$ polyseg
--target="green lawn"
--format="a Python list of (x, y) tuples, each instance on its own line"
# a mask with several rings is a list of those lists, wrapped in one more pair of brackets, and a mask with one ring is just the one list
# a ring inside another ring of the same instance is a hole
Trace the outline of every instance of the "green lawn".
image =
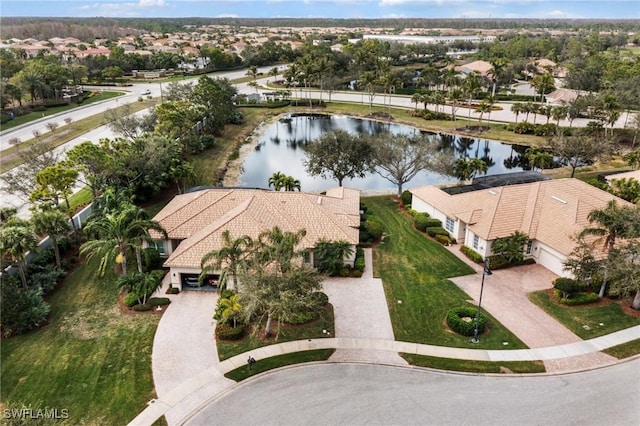
[(574, 333), (583, 339), (589, 339), (608, 334), (640, 324), (640, 319), (628, 315), (624, 313), (618, 304), (614, 303), (602, 306), (591, 306), (587, 305), (579, 306), (562, 306), (554, 303), (544, 291), (540, 291), (529, 294), (529, 299), (563, 324)]
[(2, 340), (1, 350), (1, 381), (0, 400), (13, 406), (25, 405), (34, 408), (67, 409), (69, 414), (68, 424), (105, 425), (122, 425), (127, 423), (146, 407), (146, 402), (155, 397), (151, 368), (151, 356), (153, 337), (160, 317), (156, 315), (124, 315), (117, 305), (118, 290), (115, 285), (113, 276), (99, 278), (92, 275), (95, 267), (82, 265), (72, 273), (50, 298), (51, 309), (49, 324), (29, 334)]
[(531, 373), (542, 373), (546, 371), (542, 361), (531, 362), (531, 361), (498, 362), (482, 361), (473, 361), (443, 358), (411, 354), (401, 353), (400, 355), (412, 365), (423, 367), (454, 371), (458, 371), (478, 373), (516, 373), (520, 374)]
[(104, 91), (93, 95), (83, 101), (82, 104), (73, 104), (48, 108), (46, 111), (34, 112), (18, 117), (6, 123), (2, 124), (2, 130), (9, 129), (26, 123), (62, 112), (88, 105), (93, 103), (123, 95), (125, 92), (109, 91)]
[[(467, 305), (470, 297), (446, 278), (469, 274), (473, 272), (471, 268), (449, 252), (441, 245), (427, 238), (412, 228), (410, 219), (398, 210), (397, 203), (388, 196), (380, 197), (362, 198), (368, 209), (367, 213), (376, 215), (386, 227), (388, 235), (380, 245), (374, 249), (374, 274), (382, 278), (396, 340), (444, 346), (470, 348), (469, 338), (450, 332), (445, 328), (444, 319), (449, 309)], [(487, 313), (489, 333), (482, 336), (481, 342), (472, 347), (486, 349), (517, 349), (526, 347), (519, 339)]]
[(604, 352), (619, 359), (627, 358), (635, 355), (640, 354), (640, 338), (632, 341), (619, 345), (606, 349), (602, 352)]
[(288, 365), (317, 361), (323, 361), (328, 359), (335, 351), (335, 349), (319, 349), (286, 354), (272, 357), (261, 360), (257, 360), (251, 369), (247, 365), (231, 371), (224, 376), (228, 378), (237, 381), (241, 381), (247, 378), (260, 373)]
[[(318, 319), (302, 325), (282, 325), (276, 341), (275, 337), (267, 340), (260, 337), (260, 333), (255, 333), (247, 330), (243, 339), (236, 341), (217, 341), (218, 356), (221, 361), (256, 348), (273, 344), (299, 340), (335, 337), (333, 308), (329, 303)], [(276, 327), (275, 321), (272, 330), (275, 335)], [(260, 325), (261, 333), (264, 329), (264, 323)], [(327, 332), (323, 334), (323, 329)]]

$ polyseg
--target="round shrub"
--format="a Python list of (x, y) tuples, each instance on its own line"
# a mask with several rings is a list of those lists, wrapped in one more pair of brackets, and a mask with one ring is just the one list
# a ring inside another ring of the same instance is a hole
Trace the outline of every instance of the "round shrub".
[(369, 233), (374, 240), (377, 240), (381, 238), (384, 232), (384, 227), (380, 221), (375, 217), (371, 216), (366, 220), (365, 225), (365, 230)]
[(180, 291), (181, 290), (177, 287), (171, 287), (170, 289), (169, 287), (168, 293), (171, 294), (178, 294)]
[(138, 311), (150, 311), (152, 308), (152, 306), (148, 304), (140, 304), (133, 306), (133, 310)]
[(167, 305), (171, 303), (171, 299), (164, 297), (151, 297), (153, 298), (148, 299), (147, 304), (151, 306), (160, 306)]
[[(459, 334), (466, 336), (471, 336), (474, 334), (475, 324), (475, 320), (477, 313), (476, 307), (459, 307), (458, 308), (454, 308), (448, 311), (446, 318), (447, 323), (450, 328)], [(478, 320), (478, 327), (479, 333), (483, 332), (485, 328), (487, 320), (485, 316), (481, 313)]]
[(346, 267), (341, 267), (339, 271), (339, 276), (342, 277), (349, 277), (350, 273), (350, 269)]
[(412, 195), (410, 191), (406, 190), (404, 190), (401, 195), (402, 202), (404, 205), (411, 204), (412, 199)]
[(429, 236), (434, 237), (437, 235), (443, 235), (448, 237), (450, 233), (443, 228), (439, 227), (429, 227), (425, 229), (427, 230), (426, 231)]
[(425, 232), (430, 223), (433, 223), (433, 219), (430, 218), (427, 214), (423, 213), (417, 213), (415, 216), (415, 221), (414, 221), (416, 229), (417, 229), (422, 232)]
[(442, 227), (442, 223), (439, 219), (433, 218), (428, 218), (428, 220), (426, 222), (426, 228), (435, 227)]
[(133, 306), (138, 304), (138, 299), (135, 293), (129, 293), (125, 295), (124, 300), (124, 304), (128, 307), (133, 307)]
[(242, 338), (244, 334), (244, 325), (238, 324), (234, 327), (228, 323), (217, 323), (216, 327), (215, 332), (216, 339), (221, 340), (238, 340)]
[(435, 237), (436, 241), (443, 245), (448, 246), (451, 242), (451, 241), (450, 237), (443, 235), (436, 235)]
[(364, 257), (357, 257), (354, 263), (354, 269), (359, 271), (362, 272), (364, 271), (365, 267), (365, 261)]
[(562, 297), (567, 299), (570, 298), (571, 294), (579, 291), (580, 287), (576, 280), (570, 278), (560, 277), (554, 280), (554, 289), (558, 290), (562, 293)]
[(323, 292), (317, 291), (318, 292), (314, 292), (309, 296), (314, 304), (319, 307), (324, 307), (329, 301), (327, 294)]
[(354, 269), (351, 273), (351, 276), (355, 278), (359, 278), (362, 277), (363, 273), (363, 271), (358, 269)]

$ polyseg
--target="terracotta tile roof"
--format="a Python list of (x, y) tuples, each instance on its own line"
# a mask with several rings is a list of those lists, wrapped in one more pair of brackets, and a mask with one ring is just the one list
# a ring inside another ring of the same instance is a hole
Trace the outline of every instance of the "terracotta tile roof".
[(632, 170), (634, 171), (623, 172), (606, 176), (606, 180), (610, 182), (611, 180), (622, 179), (630, 179), (632, 178), (640, 182), (640, 170)]
[[(165, 266), (173, 267), (177, 266), (199, 268), (201, 259), (204, 254), (221, 246), (223, 232), (229, 229), (232, 239), (245, 235), (256, 239), (261, 232), (277, 226), (286, 231), (306, 230), (306, 234), (300, 245), (305, 248), (313, 248), (319, 239), (338, 240), (345, 240), (353, 244), (358, 244), (359, 208), (360, 191), (346, 188), (337, 188), (328, 190), (326, 195), (322, 195), (299, 192), (283, 192), (249, 189), (229, 189), (222, 188), (203, 190), (176, 196), (167, 206), (154, 217), (167, 231), (170, 239), (183, 240), (166, 261)], [(160, 238), (159, 234), (152, 233), (153, 238)]]
[(485, 240), (493, 240), (507, 236), (518, 230), (566, 255), (570, 254), (575, 244), (573, 237), (590, 224), (587, 217), (592, 210), (604, 208), (609, 201), (614, 199), (620, 204), (630, 205), (632, 204), (577, 179), (568, 178), (492, 188), (452, 195), (446, 193), (435, 186), (425, 186), (411, 189), (412, 194), (425, 201), (450, 217), (459, 219), (467, 224), (470, 230)]

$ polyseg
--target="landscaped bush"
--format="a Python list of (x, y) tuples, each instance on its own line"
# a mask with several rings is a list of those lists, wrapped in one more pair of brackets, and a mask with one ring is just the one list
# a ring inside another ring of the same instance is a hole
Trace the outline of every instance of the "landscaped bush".
[(382, 236), (384, 232), (384, 227), (377, 217), (373, 216), (369, 216), (364, 225), (365, 229), (371, 236), (375, 240), (379, 240)]
[(581, 292), (573, 293), (567, 298), (563, 297), (562, 291), (558, 289), (554, 289), (554, 295), (559, 302), (559, 303), (572, 306), (573, 305), (581, 305), (596, 302), (600, 299), (597, 294), (592, 292)]
[(401, 198), (403, 205), (407, 205), (411, 204), (412, 200), (412, 195), (410, 191), (406, 190), (404, 190), (401, 195)]
[(147, 304), (151, 306), (162, 306), (167, 305), (171, 303), (171, 299), (164, 297), (153, 297), (149, 299), (148, 298)]
[(441, 227), (430, 227), (426, 228), (426, 231), (429, 236), (434, 237), (437, 235), (444, 235), (448, 237), (449, 236), (449, 232), (443, 228)]
[(527, 122), (521, 122), (516, 124), (515, 124), (513, 129), (514, 133), (519, 134), (533, 134), (536, 126), (534, 124)]
[(313, 303), (319, 308), (321, 308), (325, 306), (329, 301), (329, 299), (325, 292), (316, 291), (316, 292), (311, 293), (310, 297)]
[(426, 228), (435, 227), (442, 227), (442, 223), (441, 220), (434, 218), (429, 218), (426, 223)]
[(43, 295), (47, 294), (53, 289), (54, 289), (62, 277), (63, 278), (66, 274), (62, 271), (54, 268), (48, 271), (35, 273), (29, 276), (28, 281), (32, 287), (38, 286), (42, 289)]
[(547, 123), (549, 124), (544, 124), (536, 125), (536, 126), (534, 130), (534, 134), (537, 136), (551, 136), (555, 135), (557, 131), (557, 127), (556, 125), (552, 123)]
[[(475, 320), (477, 313), (476, 307), (460, 307), (449, 310), (446, 316), (446, 320), (449, 327), (454, 331), (465, 336), (473, 336), (475, 328)], [(487, 319), (481, 312), (478, 319), (478, 332), (481, 333), (485, 330)]]
[(359, 232), (359, 240), (361, 244), (369, 243), (373, 241), (373, 237), (371, 235), (368, 231), (364, 229), (360, 229)]
[(433, 221), (427, 214), (423, 213), (417, 213), (414, 217), (414, 222), (416, 229), (417, 229), (422, 232), (425, 232), (426, 230)]
[(564, 277), (560, 277), (554, 280), (554, 289), (559, 290), (562, 294), (562, 298), (566, 299), (570, 298), (572, 293), (576, 293), (580, 291), (581, 287), (576, 280), (569, 278)]
[(443, 245), (448, 246), (452, 241), (450, 237), (449, 236), (441, 235), (435, 235), (435, 240)]
[(133, 310), (136, 311), (150, 311), (152, 308), (152, 306), (148, 304), (138, 304), (134, 306), (133, 305)]
[(160, 255), (157, 249), (153, 247), (148, 247), (144, 249), (143, 262), (144, 270), (148, 272), (148, 271), (157, 270), (162, 267), (163, 260)]
[(181, 290), (177, 287), (170, 287), (168, 290), (168, 294), (178, 294), (180, 291)]
[(349, 277), (350, 275), (350, 269), (347, 267), (343, 267), (339, 269), (338, 275), (341, 277)]
[(129, 293), (125, 295), (123, 302), (126, 306), (131, 308), (132, 307), (138, 304), (138, 299), (135, 293)]
[(354, 264), (354, 269), (358, 271), (363, 272), (365, 268), (365, 261), (364, 256), (358, 256), (355, 261)]
[(494, 270), (505, 268), (511, 266), (511, 264), (506, 257), (505, 257), (501, 255), (490, 255), (492, 256), (488, 256), (489, 262), (489, 269)]
[(470, 248), (466, 246), (461, 246), (460, 250), (464, 255), (475, 263), (481, 264), (483, 263), (483, 259), (481, 255)]
[(215, 331), (215, 335), (216, 339), (221, 340), (238, 340), (242, 338), (244, 334), (244, 325), (238, 323), (235, 327), (228, 323), (217, 323)]
[(351, 272), (351, 277), (358, 278), (362, 277), (363, 273), (363, 271), (357, 269), (353, 269)]
[(19, 281), (14, 277), (4, 278), (0, 289), (0, 300), (2, 300), (2, 309), (0, 309), (0, 330), (3, 337), (7, 337), (22, 334), (40, 325), (45, 322), (51, 306), (46, 303), (42, 297), (42, 292), (40, 288), (23, 289)]

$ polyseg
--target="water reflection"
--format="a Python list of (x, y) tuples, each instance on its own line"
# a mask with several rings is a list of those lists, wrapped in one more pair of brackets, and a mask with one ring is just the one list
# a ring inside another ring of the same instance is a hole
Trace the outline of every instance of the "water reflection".
[[(303, 191), (318, 192), (337, 185), (336, 181), (308, 175), (304, 167), (305, 153), (304, 147), (322, 134), (333, 130), (340, 129), (356, 134), (364, 133), (373, 135), (388, 131), (392, 133), (414, 134), (421, 131), (407, 126), (342, 116), (306, 115), (292, 115), (283, 118), (269, 126), (260, 137), (255, 150), (245, 158), (240, 182), (240, 186), (267, 188), (269, 178), (276, 170), (300, 180)], [(514, 146), (500, 142), (457, 136), (428, 133), (443, 151), (453, 151), (455, 157), (480, 158), (486, 161), (489, 166), (487, 174), (497, 174), (523, 170), (529, 168), (523, 153), (526, 147)], [(370, 190), (395, 189), (394, 185), (377, 174), (371, 174), (364, 178), (352, 179), (345, 179), (344, 186)], [(440, 175), (427, 171), (422, 171), (404, 187), (457, 181), (454, 177)]]

